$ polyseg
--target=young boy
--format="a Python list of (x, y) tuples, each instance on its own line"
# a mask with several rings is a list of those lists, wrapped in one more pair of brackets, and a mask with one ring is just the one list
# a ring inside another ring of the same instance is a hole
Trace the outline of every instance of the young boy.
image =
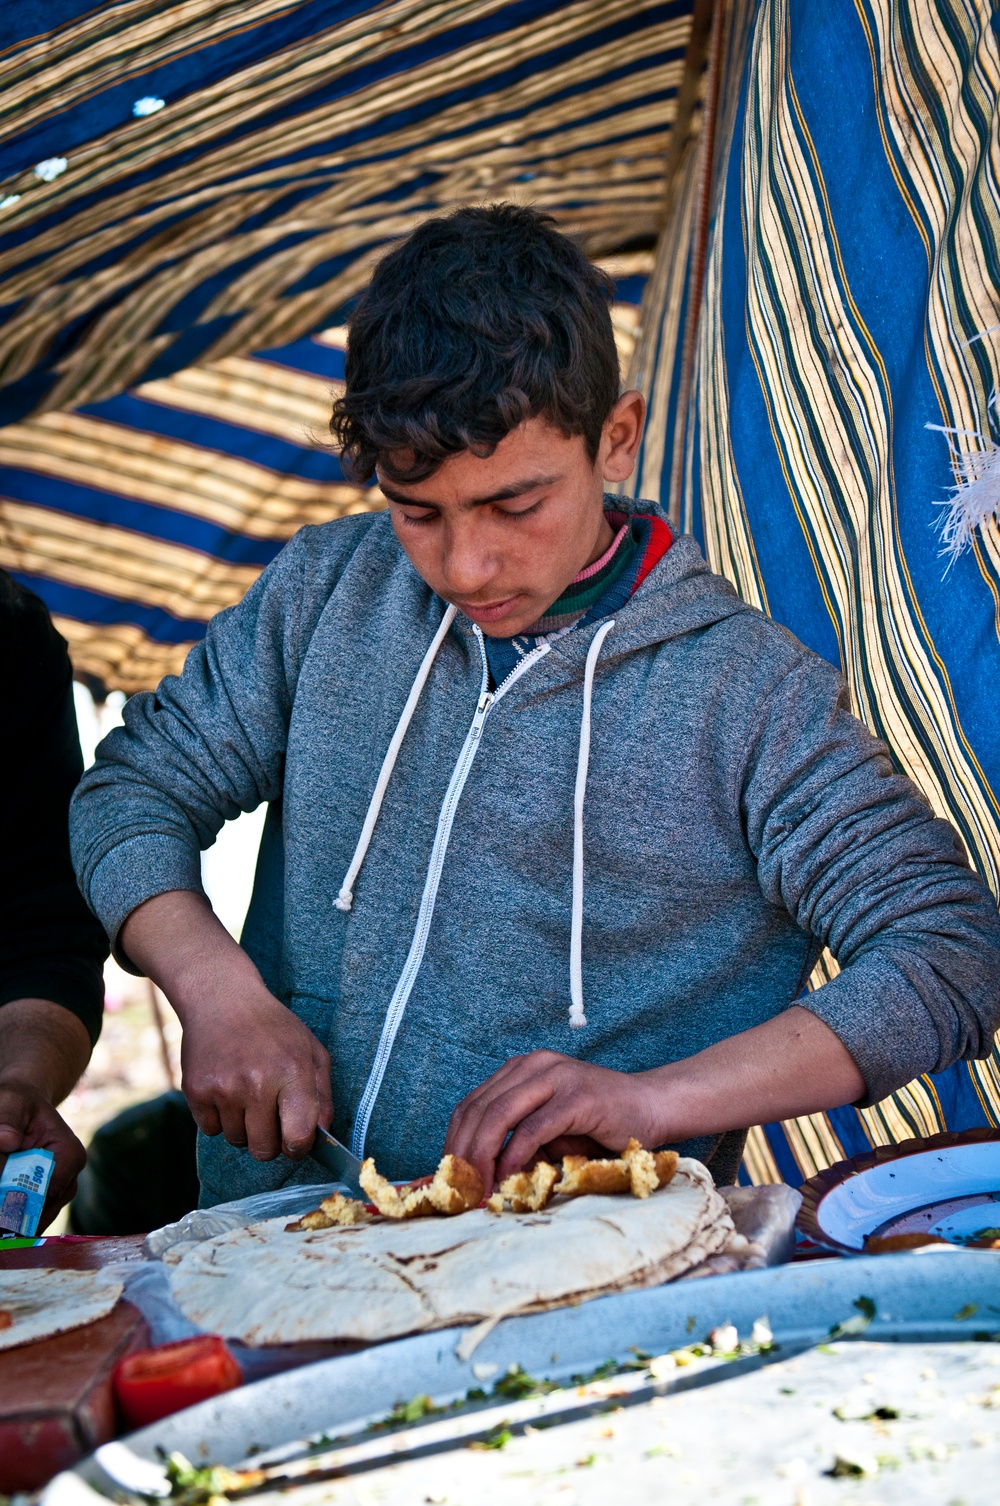
[[(318, 1176), (306, 1153), (319, 1120), (395, 1179), (430, 1172), (445, 1146), (477, 1164), (488, 1185), (524, 1162), (581, 1146), (675, 1145), (707, 1162), (719, 1182), (735, 1179), (747, 1125), (851, 1102), (873, 1102), (917, 1074), (989, 1052), (1000, 1017), (1000, 924), (990, 897), (967, 865), (959, 842), (851, 713), (841, 675), (740, 599), (654, 506), (603, 495), (631, 474), (645, 412), (638, 392), (621, 394), (605, 279), (540, 216), (501, 205), (430, 221), (380, 263), (351, 323), (345, 389), (332, 426), (357, 477), (378, 476), (390, 510), (301, 530), (238, 606), (216, 618), (180, 676), (133, 700), (76, 794), (72, 831), (79, 879), (124, 965), (145, 971), (166, 991), (184, 1024), (184, 1087), (201, 1129), (200, 1172), (205, 1203)], [(242, 947), (228, 937), (200, 891), (199, 856), (225, 821), (266, 801), (270, 807)], [(795, 1004), (823, 944), (840, 960), (841, 976)]]

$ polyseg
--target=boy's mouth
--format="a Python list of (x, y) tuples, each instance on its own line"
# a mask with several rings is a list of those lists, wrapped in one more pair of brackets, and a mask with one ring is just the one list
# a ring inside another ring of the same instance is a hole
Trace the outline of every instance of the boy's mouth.
[(498, 601), (485, 603), (467, 603), (459, 601), (454, 603), (476, 624), (490, 624), (498, 621), (509, 615), (520, 599), (520, 592), (515, 595)]

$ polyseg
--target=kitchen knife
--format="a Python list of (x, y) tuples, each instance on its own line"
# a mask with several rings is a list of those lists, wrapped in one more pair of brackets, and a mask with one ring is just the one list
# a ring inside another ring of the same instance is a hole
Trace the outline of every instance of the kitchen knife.
[(331, 1173), (338, 1182), (346, 1186), (354, 1196), (366, 1201), (366, 1196), (361, 1187), (359, 1178), (361, 1163), (354, 1155), (331, 1134), (318, 1125), (310, 1156)]

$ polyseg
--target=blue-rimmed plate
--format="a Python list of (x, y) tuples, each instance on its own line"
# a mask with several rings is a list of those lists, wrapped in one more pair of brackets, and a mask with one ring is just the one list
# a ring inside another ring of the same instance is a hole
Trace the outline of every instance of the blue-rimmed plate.
[(802, 1185), (803, 1202), (796, 1223), (801, 1232), (822, 1246), (845, 1255), (863, 1254), (866, 1237), (921, 1233), (964, 1246), (983, 1231), (1000, 1228), (1000, 1130), (976, 1129), (958, 1133), (947, 1133), (878, 1148), (826, 1169)]

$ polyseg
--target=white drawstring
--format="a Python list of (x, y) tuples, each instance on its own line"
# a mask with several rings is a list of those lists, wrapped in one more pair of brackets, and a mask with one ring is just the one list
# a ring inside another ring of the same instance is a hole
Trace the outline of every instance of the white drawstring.
[(583, 1003), (582, 954), (584, 855), (583, 850), (583, 816), (590, 747), (591, 709), (593, 686), (597, 659), (606, 638), (616, 623), (613, 618), (599, 628), (590, 645), (585, 664), (578, 758), (574, 803), (574, 839), (572, 889), (570, 954), (570, 984), (571, 1004), (568, 1022), (573, 1029), (587, 1026)]
[(457, 613), (458, 608), (451, 604), (445, 612), (440, 625), (422, 661), (384, 758), (376, 784), (352, 859), (335, 902), (336, 907), (342, 911), (350, 911), (353, 903), (353, 886), (364, 861), (401, 745), (440, 647)]

